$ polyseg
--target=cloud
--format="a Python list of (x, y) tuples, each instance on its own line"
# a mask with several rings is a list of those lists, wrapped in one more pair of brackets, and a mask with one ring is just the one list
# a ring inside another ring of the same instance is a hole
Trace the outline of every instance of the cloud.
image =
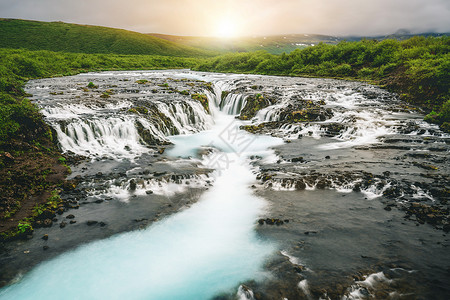
[(153, 32), (183, 35), (214, 35), (218, 23), (227, 18), (236, 24), (241, 35), (262, 35), (292, 33), (317, 33), (339, 35), (357, 34), (362, 35), (371, 35), (391, 33), (403, 28), (416, 32), (432, 31), (450, 32), (450, 0), (374, 0), (370, 1), (352, 0), (189, 0), (80, 0), (0, 0), (0, 17), (30, 19), (46, 21), (59, 21), (115, 27), (144, 32)]

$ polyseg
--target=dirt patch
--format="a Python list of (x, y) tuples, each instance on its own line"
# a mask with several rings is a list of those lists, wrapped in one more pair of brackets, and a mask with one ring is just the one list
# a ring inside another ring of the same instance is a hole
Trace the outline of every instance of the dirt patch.
[(62, 186), (65, 181), (65, 177), (69, 173), (69, 169), (64, 164), (64, 160), (53, 144), (49, 142), (44, 145), (37, 143), (36, 145), (20, 142), (15, 142), (11, 144), (10, 152), (6, 151), (0, 152), (0, 162), (3, 166), (0, 170), (0, 233), (4, 233), (14, 231), (21, 221), (34, 215), (35, 213), (35, 208), (42, 204), (46, 203), (47, 199), (51, 196), (51, 192)]

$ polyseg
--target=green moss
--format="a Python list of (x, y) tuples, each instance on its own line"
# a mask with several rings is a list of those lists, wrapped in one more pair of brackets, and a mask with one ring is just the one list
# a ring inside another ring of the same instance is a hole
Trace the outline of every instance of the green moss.
[(144, 79), (139, 79), (141, 80), (137, 80), (136, 83), (141, 84), (145, 84), (149, 82), (148, 80)]
[(110, 98), (111, 97), (109, 93), (105, 92), (104, 92), (99, 96), (102, 98)]
[(203, 94), (196, 93), (191, 95), (191, 98), (200, 102), (207, 113), (210, 113), (209, 106), (209, 104), (207, 96)]
[(145, 115), (149, 113), (148, 109), (145, 107), (142, 106), (138, 107), (131, 108), (127, 111), (129, 112), (137, 114), (145, 114)]

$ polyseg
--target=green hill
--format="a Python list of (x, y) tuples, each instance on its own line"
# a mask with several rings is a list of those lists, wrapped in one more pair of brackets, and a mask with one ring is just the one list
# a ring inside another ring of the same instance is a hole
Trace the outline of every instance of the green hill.
[(164, 34), (150, 33), (149, 36), (151, 36), (163, 39), (183, 45), (202, 49), (206, 50), (219, 52), (223, 53), (228, 52), (247, 52), (263, 50), (273, 54), (289, 53), (296, 49), (301, 49), (321, 43), (335, 44), (344, 39), (339, 37), (313, 34), (293, 34), (266, 36), (241, 37), (231, 38), (205, 37), (183, 36), (166, 35)]
[(147, 35), (170, 41), (178, 44), (205, 50), (223, 53), (232, 52), (248, 52), (264, 50), (269, 53), (274, 54), (290, 53), (297, 49), (302, 49), (322, 43), (335, 45), (343, 41), (360, 41), (364, 39), (368, 39), (381, 41), (386, 39), (405, 40), (418, 35), (426, 37), (436, 37), (449, 35), (445, 33), (423, 33), (414, 35), (404, 31), (399, 31), (393, 34), (382, 36), (371, 36), (367, 37), (361, 36), (335, 36), (315, 34), (291, 34), (244, 37), (226, 38), (210, 37), (180, 36), (152, 33)]
[(83, 53), (104, 53), (127, 54), (154, 55), (189, 57), (208, 56), (215, 55), (212, 52), (198, 49), (140, 33), (119, 29), (97, 26), (71, 24), (60, 22), (45, 22), (11, 19), (0, 19), (0, 48), (9, 48), (35, 50), (44, 50)]

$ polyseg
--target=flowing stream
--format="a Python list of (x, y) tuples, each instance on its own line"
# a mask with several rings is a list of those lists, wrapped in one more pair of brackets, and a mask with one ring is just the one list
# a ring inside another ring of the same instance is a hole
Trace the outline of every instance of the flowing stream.
[[(0, 290), (0, 299), (209, 299), (216, 297), (254, 299), (256, 290), (261, 298), (310, 299), (324, 297), (347, 299), (368, 299), (375, 296), (406, 297), (412, 288), (405, 282), (417, 271), (417, 279), (429, 277), (439, 296), (447, 295), (445, 268), (450, 262), (445, 255), (448, 240), (443, 230), (448, 222), (444, 191), (447, 186), (449, 136), (421, 120), (421, 116), (404, 108), (394, 95), (365, 84), (333, 80), (214, 74), (186, 71), (93, 72), (70, 77), (37, 80), (30, 82), (27, 88), (57, 134), (60, 147), (66, 154), (88, 158), (73, 168), (72, 178), (79, 178), (79, 189), (62, 197), (72, 208), (62, 214), (57, 223), (76, 216), (71, 225), (36, 229), (35, 235), (48, 233), (55, 246), (42, 257), (36, 254), (45, 241), (35, 240), (17, 244), (4, 261), (42, 262), (30, 270), (17, 263), (26, 273)], [(426, 211), (430, 206), (436, 219), (419, 216), (416, 207)], [(99, 86), (94, 90), (86, 87), (90, 80)], [(403, 222), (403, 210), (412, 221)]]

